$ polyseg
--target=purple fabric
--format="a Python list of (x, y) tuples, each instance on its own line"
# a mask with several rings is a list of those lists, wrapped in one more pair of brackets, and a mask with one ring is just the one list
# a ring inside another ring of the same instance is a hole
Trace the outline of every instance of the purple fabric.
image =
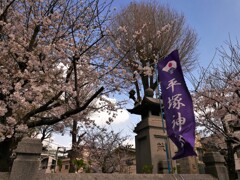
[(175, 50), (166, 57), (158, 62), (158, 73), (159, 79), (161, 86), (166, 122), (167, 133), (170, 139), (174, 142), (178, 149), (178, 151), (172, 159), (177, 159), (182, 158), (188, 156), (197, 156), (194, 150), (195, 138), (195, 119), (193, 109), (193, 105), (192, 101), (191, 96), (187, 88), (183, 75), (180, 63), (178, 52), (179, 51)]

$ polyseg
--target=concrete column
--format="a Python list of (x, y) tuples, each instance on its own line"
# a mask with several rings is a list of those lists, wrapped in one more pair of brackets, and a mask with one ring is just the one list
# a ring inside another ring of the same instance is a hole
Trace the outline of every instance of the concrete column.
[(224, 164), (225, 162), (224, 157), (218, 152), (207, 152), (209, 153), (205, 153), (203, 157), (203, 161), (205, 164), (205, 172), (212, 175), (220, 180), (229, 180), (228, 173), (227, 169)]
[(17, 157), (14, 161), (12, 169), (10, 176), (10, 180), (34, 180), (38, 174), (40, 165), (40, 160), (39, 160), (41, 152), (42, 152), (42, 144), (40, 140), (40, 139), (23, 138), (21, 142), (20, 141), (17, 147), (16, 152)]

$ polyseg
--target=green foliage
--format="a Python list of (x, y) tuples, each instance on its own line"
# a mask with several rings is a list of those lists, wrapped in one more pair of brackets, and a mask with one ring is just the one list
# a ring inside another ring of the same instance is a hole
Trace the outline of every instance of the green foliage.
[(75, 159), (73, 162), (73, 163), (76, 167), (77, 171), (81, 168), (83, 168), (83, 171), (86, 173), (90, 173), (90, 167), (91, 163), (89, 160), (88, 164), (83, 161), (85, 160), (81, 159)]
[(177, 168), (175, 167), (173, 167), (171, 173), (173, 174), (177, 172)]
[(58, 159), (57, 164), (59, 168), (60, 173), (61, 172), (62, 166), (62, 160), (60, 159)]
[(142, 172), (145, 174), (152, 174), (153, 169), (153, 165), (144, 165), (142, 169)]
[(77, 159), (73, 160), (73, 163), (76, 167), (77, 171), (81, 168), (83, 168), (84, 169), (86, 165), (87, 164), (85, 164), (83, 159)]

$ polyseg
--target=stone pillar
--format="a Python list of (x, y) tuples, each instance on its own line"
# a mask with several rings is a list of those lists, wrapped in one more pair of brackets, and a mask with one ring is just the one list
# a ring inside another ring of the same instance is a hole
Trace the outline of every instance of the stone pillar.
[(235, 162), (235, 166), (238, 178), (240, 180), (240, 146), (236, 145), (238, 146), (234, 146), (236, 147), (234, 148), (236, 152), (234, 155)]
[(40, 165), (40, 160), (39, 160), (41, 152), (42, 152), (42, 144), (40, 140), (40, 139), (23, 138), (21, 142), (20, 141), (15, 152), (17, 156), (13, 163), (12, 170), (10, 176), (10, 180), (34, 180), (38, 174)]
[(170, 174), (172, 171), (173, 170), (168, 168), (173, 168), (168, 166), (170, 165), (169, 162), (166, 160), (161, 160), (158, 165), (158, 173), (163, 174), (169, 174), (169, 169), (171, 171)]
[(196, 156), (187, 156), (189, 157), (185, 157), (177, 160), (177, 162), (179, 165), (178, 173), (181, 174), (199, 174), (198, 164)]
[(212, 175), (220, 180), (229, 180), (228, 173), (227, 169), (224, 164), (225, 162), (224, 157), (218, 152), (207, 152), (209, 153), (205, 153), (203, 157), (203, 161), (205, 164), (205, 172)]
[(139, 123), (137, 125), (134, 132), (137, 133), (136, 138), (135, 136), (136, 152), (136, 165), (137, 173), (147, 173), (143, 171), (145, 170), (143, 169), (152, 169), (151, 173), (155, 174), (159, 173), (163, 174), (167, 174), (172, 172), (172, 167), (177, 165), (171, 160), (171, 150), (173, 145), (172, 144), (167, 137), (166, 132), (163, 128), (161, 117), (153, 115), (149, 111), (149, 116), (144, 119)]

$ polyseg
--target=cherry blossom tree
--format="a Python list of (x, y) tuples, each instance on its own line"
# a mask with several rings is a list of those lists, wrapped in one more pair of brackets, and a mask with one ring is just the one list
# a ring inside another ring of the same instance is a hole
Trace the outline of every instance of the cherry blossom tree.
[[(240, 137), (238, 132), (240, 125), (239, 127), (240, 111), (239, 112), (240, 104), (240, 46), (238, 42), (234, 45), (230, 40), (227, 44), (227, 48), (222, 47), (217, 51), (220, 56), (219, 64), (210, 66), (208, 69), (203, 70), (199, 81), (195, 81), (196, 92), (193, 97), (194, 101), (197, 122), (198, 124), (200, 133), (205, 137), (213, 134), (219, 136), (225, 144), (226, 150), (222, 149), (226, 154), (226, 160), (228, 167), (229, 175), (230, 179), (235, 179), (235, 171), (234, 156), (235, 150), (240, 144)], [(222, 147), (216, 142), (214, 149), (218, 149)], [(208, 139), (211, 141), (211, 138)]]
[[(123, 81), (113, 82), (109, 75), (121, 60), (119, 57), (117, 62), (108, 52), (111, 51), (111, 46), (105, 44), (110, 33), (107, 29), (111, 4), (111, 0), (107, 1), (91, 0), (82, 1), (76, 0), (4, 0), (0, 2), (0, 115), (0, 171), (7, 171), (10, 163), (9, 158), (14, 147), (19, 138), (31, 128), (54, 125), (62, 127), (63, 123), (70, 125), (72, 129), (71, 133), (73, 145), (77, 140), (77, 124), (81, 117), (90, 106), (94, 109), (93, 101), (104, 90), (101, 86), (106, 85), (104, 93), (110, 92), (119, 88), (119, 84), (124, 85)], [(109, 63), (114, 60), (115, 63)], [(82, 121), (87, 120), (84, 117)]]
[(120, 173), (127, 172), (123, 170), (127, 167), (126, 160), (133, 158), (132, 156), (127, 153), (130, 151), (131, 145), (125, 143), (129, 136), (123, 135), (119, 132), (110, 131), (108, 127), (103, 127), (95, 126), (91, 128), (86, 128), (85, 135), (79, 147), (80, 151), (84, 152), (86, 153), (82, 153), (84, 159), (86, 164), (90, 167), (91, 171), (96, 172), (109, 173), (120, 172)]
[(115, 14), (111, 27), (111, 31), (113, 34), (113, 44), (115, 48), (113, 53), (116, 57), (121, 56), (119, 57), (125, 56), (121, 64), (127, 73), (124, 78), (127, 77), (126, 81), (130, 81), (132, 87), (137, 91), (137, 100), (140, 101), (143, 94), (144, 96), (144, 91), (148, 88), (155, 90), (158, 84), (156, 69), (156, 65), (159, 59), (163, 58), (175, 49), (179, 49), (181, 62), (185, 71), (190, 71), (193, 67), (195, 63), (195, 57), (194, 53), (197, 42), (197, 35), (191, 28), (186, 25), (184, 16), (178, 13), (166, 6), (160, 4), (155, 1), (151, 1), (149, 2), (134, 2), (124, 8), (119, 12)]

